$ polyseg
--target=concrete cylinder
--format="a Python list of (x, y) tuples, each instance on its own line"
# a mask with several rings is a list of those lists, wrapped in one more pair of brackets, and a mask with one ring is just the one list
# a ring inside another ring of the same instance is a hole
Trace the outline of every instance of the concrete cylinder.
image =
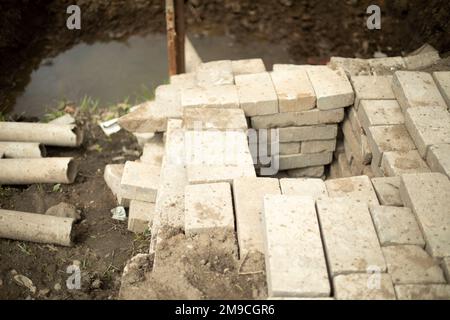
[(0, 209), (0, 238), (11, 239), (15, 240), (54, 244), (65, 246), (71, 246), (73, 234), (72, 234), (74, 219), (70, 218), (57, 217), (53, 216)]
[(73, 183), (76, 177), (78, 169), (72, 158), (39, 158), (35, 159), (0, 159), (0, 185), (4, 184), (9, 185), (43, 183), (61, 183), (68, 184)]
[(45, 147), (41, 143), (25, 142), (0, 142), (0, 154), (3, 153), (4, 158), (40, 158), (45, 157), (46, 153)]
[(83, 138), (83, 131), (75, 125), (66, 125), (38, 123), (14, 122), (0, 122), (0, 141), (36, 142), (41, 143), (45, 145), (67, 147), (75, 147), (81, 145)]

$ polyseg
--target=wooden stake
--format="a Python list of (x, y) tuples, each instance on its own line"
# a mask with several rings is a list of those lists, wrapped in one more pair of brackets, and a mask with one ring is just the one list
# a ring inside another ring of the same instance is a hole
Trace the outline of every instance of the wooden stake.
[(184, 11), (184, 0), (166, 0), (166, 26), (167, 32), (168, 54), (169, 76), (185, 72), (185, 64), (184, 41), (185, 34)]

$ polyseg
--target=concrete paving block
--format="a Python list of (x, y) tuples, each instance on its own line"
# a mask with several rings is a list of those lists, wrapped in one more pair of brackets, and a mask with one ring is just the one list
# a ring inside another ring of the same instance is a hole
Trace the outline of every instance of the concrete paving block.
[(151, 225), (153, 218), (155, 210), (155, 204), (153, 203), (136, 200), (131, 200), (130, 205), (128, 219), (128, 230), (137, 233), (142, 233), (151, 228)]
[(381, 205), (388, 206), (403, 206), (403, 202), (400, 195), (400, 177), (377, 177), (371, 179), (371, 180), (379, 201)]
[(230, 63), (232, 63), (232, 68), (234, 76), (240, 75), (247, 74), (261, 73), (266, 71), (266, 69), (263, 60), (259, 58), (254, 58), (256, 59), (248, 59), (234, 60)]
[(339, 108), (341, 109), (325, 110), (314, 109), (302, 112), (280, 113), (251, 117), (252, 127), (256, 129), (285, 127), (296, 126), (306, 126), (324, 124), (340, 123), (344, 118), (344, 108)]
[[(350, 121), (352, 128), (352, 129), (357, 137), (358, 138), (361, 136), (359, 135), (365, 134), (355, 108), (353, 107), (347, 108), (348, 112), (347, 113), (348, 118)], [(357, 141), (361, 143), (361, 141), (359, 140)]]
[(313, 153), (330, 152), (335, 151), (336, 145), (336, 139), (330, 139), (326, 140), (319, 140), (303, 141), (301, 144), (301, 153)]
[(395, 300), (396, 298), (394, 287), (390, 275), (386, 274), (349, 274), (347, 275), (339, 275), (333, 278), (333, 285), (335, 297), (338, 300)]
[(422, 247), (426, 246), (424, 240), (416, 219), (411, 209), (403, 207), (387, 206), (371, 206), (370, 209), (373, 221), (376, 228), (379, 240), (382, 246), (397, 245), (416, 245)]
[(313, 166), (324, 165), (328, 164), (332, 162), (333, 154), (332, 152), (325, 152), (321, 153), (302, 154), (282, 155), (279, 156), (279, 170), (285, 170), (297, 168), (303, 168)]
[(246, 164), (244, 165), (220, 165), (192, 164), (187, 166), (187, 178), (189, 184), (200, 184), (209, 183), (226, 182), (231, 183), (235, 179), (243, 177), (256, 177), (255, 166)]
[(187, 179), (184, 156), (185, 151), (184, 136), (184, 132), (181, 120), (170, 119), (168, 122), (168, 127), (165, 145), (165, 151), (161, 167), (160, 182), (160, 186), (158, 190), (155, 206), (155, 214), (152, 226), (151, 250), (153, 250), (157, 241), (159, 228), (162, 226), (167, 226), (180, 229), (184, 229), (184, 193), (187, 183)]
[(196, 72), (196, 76), (197, 84), (204, 87), (215, 86), (221, 85), (234, 84), (234, 79), (231, 60), (220, 60), (216, 61), (207, 62), (203, 63), (198, 66)]
[(404, 57), (404, 59), (406, 66), (408, 70), (413, 70), (422, 69), (430, 66), (436, 63), (440, 60), (440, 57), (438, 52), (425, 52), (415, 55), (411, 55)]
[(412, 245), (397, 245), (395, 246), (388, 246), (382, 248), (383, 253), (386, 260), (388, 271), (392, 278), (394, 284), (433, 284), (446, 283), (443, 272), (439, 265), (425, 250), (418, 246)]
[(396, 285), (395, 290), (398, 300), (450, 300), (450, 285), (437, 284), (433, 285)]
[(216, 183), (213, 184), (189, 185), (185, 187), (185, 231), (186, 235), (191, 236), (201, 233), (209, 232), (221, 234), (222, 233), (234, 233), (234, 219), (232, 198), (230, 185), (227, 183)]
[(349, 164), (345, 155), (345, 153), (340, 153), (337, 160), (339, 171), (339, 178), (351, 177), (352, 175)]
[(126, 207), (130, 206), (129, 205), (129, 199), (123, 198), (121, 188), (121, 181), (123, 173), (124, 168), (125, 164), (109, 164), (105, 166), (104, 173), (104, 179), (106, 184), (110, 189), (114, 196), (116, 197), (118, 205)]
[(239, 248), (239, 255), (241, 260), (245, 259), (247, 255), (255, 251), (265, 254), (264, 246), (262, 217), (264, 197), (267, 194), (281, 194), (279, 183), (278, 179), (270, 178), (239, 178), (234, 180), (232, 185), (235, 208), (236, 225)]
[(392, 76), (353, 76), (350, 79), (352, 85), (355, 92), (355, 103), (354, 105), (357, 111), (360, 105), (360, 100), (395, 100), (395, 96), (392, 90)]
[(415, 214), (423, 235), (425, 239), (427, 251), (434, 257), (445, 257), (450, 256), (450, 217), (448, 209), (450, 206), (450, 181), (445, 175), (438, 173), (421, 173), (417, 174), (404, 174), (401, 179), (400, 192), (403, 201), (406, 206), (412, 209)]
[(323, 166), (314, 166), (310, 167), (293, 169), (291, 169), (286, 171), (289, 177), (294, 178), (310, 177), (311, 178), (319, 178), (323, 176), (324, 175), (325, 167)]
[(329, 268), (332, 277), (340, 274), (373, 272), (374, 269), (378, 272), (386, 272), (386, 266), (368, 208), (367, 204), (353, 200), (342, 198), (328, 199), (322, 199), (317, 201), (317, 210)]
[(167, 84), (163, 85), (159, 85), (155, 90), (155, 101), (162, 104), (168, 104), (177, 106), (177, 108), (180, 108), (181, 104), (181, 88), (183, 88), (179, 85), (170, 84)]
[(272, 114), (278, 113), (279, 110), (278, 105), (278, 100), (276, 92), (270, 76), (268, 72), (262, 72), (264, 73), (249, 74), (236, 76), (235, 80), (238, 92), (240, 106), (244, 111), (246, 116), (249, 117), (261, 115)]
[(196, 75), (195, 71), (190, 73), (188, 73), (178, 74), (170, 76), (170, 84), (178, 85), (183, 88), (192, 87), (192, 86), (196, 86), (197, 82)]
[(446, 102), (448, 108), (450, 108), (450, 71), (442, 71), (440, 72), (433, 72), (433, 77), (438, 88), (442, 96)]
[(183, 127), (187, 130), (208, 130), (212, 129), (221, 130), (247, 130), (247, 122), (243, 110), (239, 109), (221, 109), (199, 108), (185, 108), (183, 111)]
[(377, 165), (376, 165), (374, 161), (372, 161), (370, 166), (371, 166), (372, 171), (375, 177), (384, 177), (384, 172), (383, 172), (381, 167)]
[(317, 107), (322, 110), (336, 109), (352, 105), (354, 102), (354, 93), (352, 87), (343, 70), (335, 71), (326, 66), (315, 66), (317, 67), (307, 69), (308, 75), (316, 94), (317, 102)]
[(329, 66), (334, 69), (341, 68), (346, 72), (347, 76), (362, 75), (370, 75), (371, 73), (370, 69), (369, 60), (365, 59), (354, 58), (334, 57), (330, 58)]
[(400, 176), (401, 174), (408, 173), (431, 172), (429, 167), (421, 157), (417, 150), (411, 150), (406, 152), (394, 151), (384, 152), (382, 157), (381, 166), (385, 176)]
[(447, 257), (443, 259), (441, 264), (443, 269), (448, 283), (450, 283), (450, 257)]
[(309, 110), (314, 108), (316, 104), (316, 99), (315, 92), (310, 82), (306, 71), (296, 70), (290, 71), (275, 71), (270, 73), (273, 84), (278, 98), (279, 106), (279, 112), (292, 112)]
[(352, 177), (338, 179), (328, 180), (325, 182), (329, 196), (333, 198), (339, 197), (343, 197), (352, 200), (366, 204), (373, 205), (378, 205), (378, 199), (374, 190), (372, 184), (370, 180), (367, 176), (356, 176)]
[(337, 125), (316, 125), (312, 126), (296, 127), (291, 127), (279, 128), (279, 138), (280, 142), (294, 142), (299, 141), (320, 140), (335, 139), (337, 135)]
[(352, 130), (351, 124), (349, 120), (345, 120), (342, 124), (342, 129), (344, 136), (344, 146), (348, 152), (350, 151), (353, 156), (358, 164), (370, 164), (372, 158), (372, 154), (366, 135), (361, 133), (357, 133)]
[(182, 90), (181, 95), (181, 104), (183, 109), (188, 108), (239, 108), (239, 99), (236, 86), (234, 85), (219, 85), (221, 86), (196, 87), (186, 88)]
[(432, 76), (427, 72), (397, 71), (393, 78), (393, 90), (400, 106), (405, 113), (408, 108), (411, 108), (429, 106), (440, 106), (444, 108), (447, 108), (446, 104), (433, 80)]
[(276, 72), (293, 71), (307, 71), (308, 68), (315, 67), (312, 65), (306, 65), (288, 64), (273, 64), (272, 70)]
[(306, 196), (311, 196), (314, 200), (326, 197), (328, 197), (328, 195), (324, 181), (322, 179), (306, 178), (284, 178), (280, 179), (280, 183), (282, 194), (289, 195)]
[(385, 126), (371, 126), (368, 128), (367, 135), (369, 146), (372, 152), (372, 161), (375, 165), (380, 166), (383, 153), (389, 151), (404, 151), (415, 150), (416, 146), (410, 136), (405, 126), (403, 125), (387, 125)]
[(296, 154), (300, 153), (300, 149), (301, 143), (299, 142), (289, 142), (285, 143), (280, 143), (279, 146), (279, 154), (282, 155)]
[(404, 116), (402, 111), (396, 100), (362, 100), (360, 104), (360, 108), (358, 110), (358, 116), (361, 124), (366, 133), (370, 126), (391, 125), (404, 124)]
[(141, 162), (146, 163), (151, 165), (160, 166), (162, 165), (162, 159), (164, 155), (164, 144), (161, 138), (154, 141), (155, 142), (146, 143), (143, 148), (143, 153), (140, 159)]
[(420, 154), (424, 158), (426, 158), (428, 147), (432, 145), (446, 143), (446, 144), (450, 143), (450, 114), (446, 109), (435, 106), (430, 106), (426, 107), (417, 107), (408, 109), (405, 114), (405, 124)]
[(438, 172), (442, 173), (446, 175), (450, 178), (450, 144), (438, 144), (436, 145), (430, 146), (428, 151), (426, 160), (428, 165), (433, 172)]
[(160, 182), (160, 175), (161, 167), (140, 162), (126, 161), (121, 182), (121, 191), (122, 197), (132, 200), (138, 200), (150, 202), (155, 202)]
[(266, 195), (264, 199), (264, 212), (263, 217), (266, 254), (266, 271), (269, 297), (326, 297), (330, 295), (330, 286), (316, 211), (314, 201), (311, 197), (307, 197), (280, 195)]
[(118, 119), (118, 123), (121, 127), (130, 132), (144, 133), (153, 132), (165, 132), (166, 130), (168, 118), (181, 118), (182, 114), (182, 110), (180, 106), (176, 106), (171, 104), (164, 104), (153, 101), (148, 101), (140, 105), (133, 111), (125, 115)]
[(376, 58), (367, 60), (369, 64), (372, 74), (379, 75), (392, 75), (395, 71), (405, 69), (406, 65), (403, 57), (398, 56), (396, 57)]

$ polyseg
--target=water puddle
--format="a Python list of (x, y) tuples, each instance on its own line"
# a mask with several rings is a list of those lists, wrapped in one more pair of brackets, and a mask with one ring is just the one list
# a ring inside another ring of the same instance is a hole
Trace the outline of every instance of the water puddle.
[[(128, 98), (130, 102), (141, 101), (149, 98), (154, 88), (160, 84), (167, 83), (167, 55), (165, 35), (157, 35), (153, 34), (145, 36), (132, 36), (125, 42), (117, 41), (89, 44), (81, 43), (49, 60), (45, 60), (31, 75), (31, 79), (24, 91), (17, 96), (16, 102), (11, 111), (15, 114), (22, 114), (40, 117), (50, 108), (54, 107), (63, 99), (78, 102), (85, 96), (89, 96), (100, 101), (101, 105), (116, 103)], [(210, 36), (197, 38), (191, 37), (194, 46), (204, 61), (223, 59), (236, 59), (261, 57), (269, 69), (273, 63), (291, 62), (285, 47), (260, 41), (244, 44), (232, 43), (229, 38), (221, 36)]]

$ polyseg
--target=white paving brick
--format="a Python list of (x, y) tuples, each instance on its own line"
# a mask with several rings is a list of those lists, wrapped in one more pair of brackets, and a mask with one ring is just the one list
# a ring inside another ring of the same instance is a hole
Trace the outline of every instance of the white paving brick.
[(247, 130), (247, 122), (243, 110), (239, 109), (227, 109), (193, 108), (185, 108), (183, 111), (183, 127), (187, 130), (207, 130), (211, 129), (224, 130)]
[(155, 139), (154, 141), (146, 143), (143, 148), (143, 153), (140, 159), (141, 162), (157, 166), (161, 166), (162, 164), (162, 160), (164, 153), (164, 144), (161, 137), (160, 139)]
[(339, 197), (343, 197), (352, 200), (366, 204), (377, 205), (378, 201), (377, 197), (370, 180), (367, 176), (356, 176), (352, 177), (329, 180), (325, 181), (325, 182), (329, 196), (333, 198)]
[(387, 206), (371, 206), (370, 209), (373, 221), (376, 228), (379, 240), (382, 246), (397, 245), (416, 245), (424, 247), (425, 243), (416, 219), (411, 209), (403, 207)]
[(352, 156), (355, 158), (355, 162), (359, 164), (370, 164), (372, 157), (372, 153), (369, 147), (368, 140), (365, 134), (359, 133), (355, 133), (352, 129), (351, 124), (349, 120), (344, 120), (342, 125), (342, 129), (344, 136), (344, 147), (346, 148), (347, 152), (351, 152)]
[(450, 108), (450, 71), (443, 71), (441, 72), (433, 72), (433, 77), (438, 88), (442, 96), (446, 102), (448, 108)]
[(281, 155), (296, 154), (300, 153), (300, 149), (301, 143), (299, 142), (289, 142), (285, 143), (280, 143), (279, 146), (279, 154)]
[(188, 236), (206, 232), (211, 232), (219, 234), (224, 233), (234, 232), (234, 219), (232, 199), (230, 185), (227, 183), (215, 183), (211, 184), (189, 185), (185, 187), (185, 232)]
[(404, 124), (404, 116), (402, 111), (396, 100), (362, 100), (360, 104), (360, 108), (358, 110), (358, 116), (361, 124), (366, 133), (370, 126)]
[(361, 100), (383, 100), (396, 99), (392, 90), (392, 76), (352, 76), (351, 81), (353, 88), (355, 92), (355, 108), (358, 110)]
[(251, 117), (252, 127), (256, 129), (281, 127), (298, 126), (303, 126), (338, 123), (344, 119), (344, 108), (338, 108), (340, 109), (324, 110), (314, 109), (301, 112), (281, 113), (277, 113), (269, 115)]
[(396, 298), (394, 288), (391, 277), (387, 274), (350, 274), (348, 275), (339, 275), (333, 278), (333, 286), (336, 300), (395, 300)]
[(408, 70), (415, 70), (425, 68), (430, 66), (438, 62), (440, 59), (439, 53), (436, 51), (432, 51), (434, 52), (426, 52), (418, 54), (406, 56), (404, 59), (406, 66)]
[(371, 179), (374, 188), (377, 195), (379, 201), (381, 205), (390, 206), (404, 206), (400, 194), (400, 177), (377, 177)]
[(393, 90), (399, 104), (404, 112), (409, 108), (428, 106), (440, 106), (444, 108), (447, 108), (446, 104), (434, 82), (432, 77), (429, 73), (421, 72), (401, 71), (397, 71), (394, 76), (393, 81)]
[(159, 85), (155, 90), (155, 101), (162, 104), (166, 104), (177, 106), (178, 109), (180, 109), (181, 103), (181, 85), (168, 84), (166, 85)]
[(380, 272), (386, 271), (386, 266), (368, 208), (367, 204), (343, 198), (330, 199), (317, 200), (317, 209), (328, 263), (330, 272), (333, 277), (340, 274), (359, 273), (365, 273), (371, 270), (376, 270)]
[(286, 171), (289, 177), (296, 178), (306, 177), (317, 178), (324, 176), (325, 167), (323, 166), (313, 166), (311, 167), (301, 168), (291, 169)]
[(328, 164), (332, 162), (333, 154), (332, 152), (325, 152), (321, 153), (302, 154), (282, 155), (279, 156), (279, 170), (285, 170), (297, 168), (302, 168), (312, 166), (324, 165)]
[(105, 166), (104, 173), (104, 179), (106, 184), (110, 189), (113, 194), (116, 198), (118, 204), (125, 207), (129, 207), (129, 199), (122, 198), (121, 187), (121, 181), (123, 173), (124, 168), (124, 164), (109, 164)]
[(290, 296), (299, 297), (326, 297), (330, 295), (330, 287), (325, 259), (314, 202), (311, 197), (306, 197), (279, 195), (267, 195), (264, 199), (264, 213), (263, 218), (265, 230), (266, 262), (266, 270), (269, 296), (275, 296), (286, 297)]
[(337, 125), (314, 125), (316, 126), (292, 127), (279, 128), (279, 136), (280, 142), (293, 142), (298, 141), (321, 140), (334, 139), (337, 135)]
[(334, 151), (336, 147), (336, 139), (331, 139), (327, 140), (319, 140), (303, 141), (301, 144), (301, 153), (312, 153), (329, 152)]
[(313, 86), (317, 99), (317, 107), (322, 110), (336, 109), (352, 105), (354, 102), (354, 93), (352, 87), (343, 70), (336, 71), (324, 66), (317, 66), (312, 68), (308, 68), (307, 70), (309, 78)]
[(238, 75), (235, 79), (238, 92), (240, 106), (244, 111), (246, 116), (254, 116), (278, 113), (278, 99), (269, 73), (264, 72), (254, 74)]
[(149, 229), (151, 225), (155, 210), (155, 204), (153, 203), (136, 200), (131, 200), (130, 203), (129, 213), (128, 220), (128, 230), (137, 233), (142, 233)]
[(397, 70), (405, 69), (406, 65), (403, 57), (398, 56), (396, 57), (376, 58), (367, 60), (369, 64), (372, 73), (378, 75), (390, 75)]
[(396, 246), (388, 246), (382, 248), (383, 253), (386, 260), (388, 271), (392, 278), (394, 284), (437, 284), (446, 282), (444, 276), (443, 272), (439, 265), (425, 250), (418, 246), (412, 245), (400, 245)]
[(121, 193), (122, 197), (133, 200), (138, 200), (151, 202), (155, 202), (160, 182), (160, 173), (161, 167), (140, 162), (126, 161), (121, 182)]
[(353, 58), (335, 57), (331, 57), (329, 64), (333, 69), (340, 68), (344, 69), (348, 76), (359, 75), (368, 75), (371, 73), (369, 64), (369, 60), (365, 59)]
[(423, 158), (426, 158), (427, 150), (429, 146), (444, 143), (450, 143), (450, 113), (445, 109), (440, 107), (430, 106), (428, 107), (417, 107), (408, 109), (405, 114), (405, 124), (419, 152)]
[(181, 104), (183, 109), (186, 108), (239, 108), (239, 100), (236, 85), (221, 85), (219, 86), (197, 87), (186, 88), (182, 90), (181, 95)]
[(426, 250), (435, 257), (443, 257), (450, 256), (450, 215), (448, 214), (450, 206), (450, 181), (445, 175), (438, 173), (422, 173), (418, 174), (406, 174), (402, 176), (400, 188), (401, 197), (405, 205), (413, 210), (420, 226), (426, 242)]
[(270, 178), (238, 178), (233, 181), (233, 192), (235, 207), (235, 211), (237, 235), (239, 246), (240, 259), (244, 259), (249, 253), (257, 251), (261, 253), (265, 252), (264, 247), (262, 217), (264, 196), (267, 194), (281, 194), (278, 179)]
[(248, 59), (234, 60), (230, 63), (232, 63), (232, 67), (233, 73), (235, 76), (245, 74), (249, 74), (265, 72), (266, 70), (263, 60), (259, 58), (254, 58), (256, 59)]
[(431, 146), (428, 151), (426, 161), (430, 168), (434, 172), (439, 172), (445, 174), (450, 178), (450, 144), (439, 144)]
[(310, 82), (306, 71), (298, 70), (294, 70), (290, 71), (275, 71), (270, 73), (273, 84), (278, 98), (279, 106), (279, 112), (292, 112), (309, 110), (314, 108), (316, 104), (316, 98), (314, 90)]
[(438, 285), (396, 285), (395, 290), (398, 300), (450, 300), (450, 285), (436, 284)]
[(417, 150), (411, 150), (406, 152), (394, 151), (384, 152), (382, 158), (381, 166), (385, 176), (399, 176), (402, 174), (408, 173), (431, 172), (428, 166), (425, 162), (421, 157)]
[(170, 76), (170, 83), (176, 85), (178, 85), (184, 88), (195, 86), (197, 82), (196, 75), (195, 71), (194, 72), (188, 73), (178, 74)]
[(232, 64), (230, 60), (221, 60), (217, 61), (213, 61), (200, 64), (197, 68), (196, 73), (197, 84), (204, 87), (220, 85), (233, 84), (234, 82), (234, 78), (232, 68)]
[(284, 178), (280, 179), (280, 183), (282, 194), (289, 195), (305, 196), (309, 196), (316, 200), (316, 199), (328, 197), (328, 195), (324, 181), (322, 179), (306, 178)]
[(375, 165), (380, 166), (383, 153), (387, 151), (407, 151), (417, 149), (407, 130), (404, 125), (387, 125), (385, 126), (372, 126), (368, 128), (367, 135), (369, 146), (372, 152), (372, 161)]

